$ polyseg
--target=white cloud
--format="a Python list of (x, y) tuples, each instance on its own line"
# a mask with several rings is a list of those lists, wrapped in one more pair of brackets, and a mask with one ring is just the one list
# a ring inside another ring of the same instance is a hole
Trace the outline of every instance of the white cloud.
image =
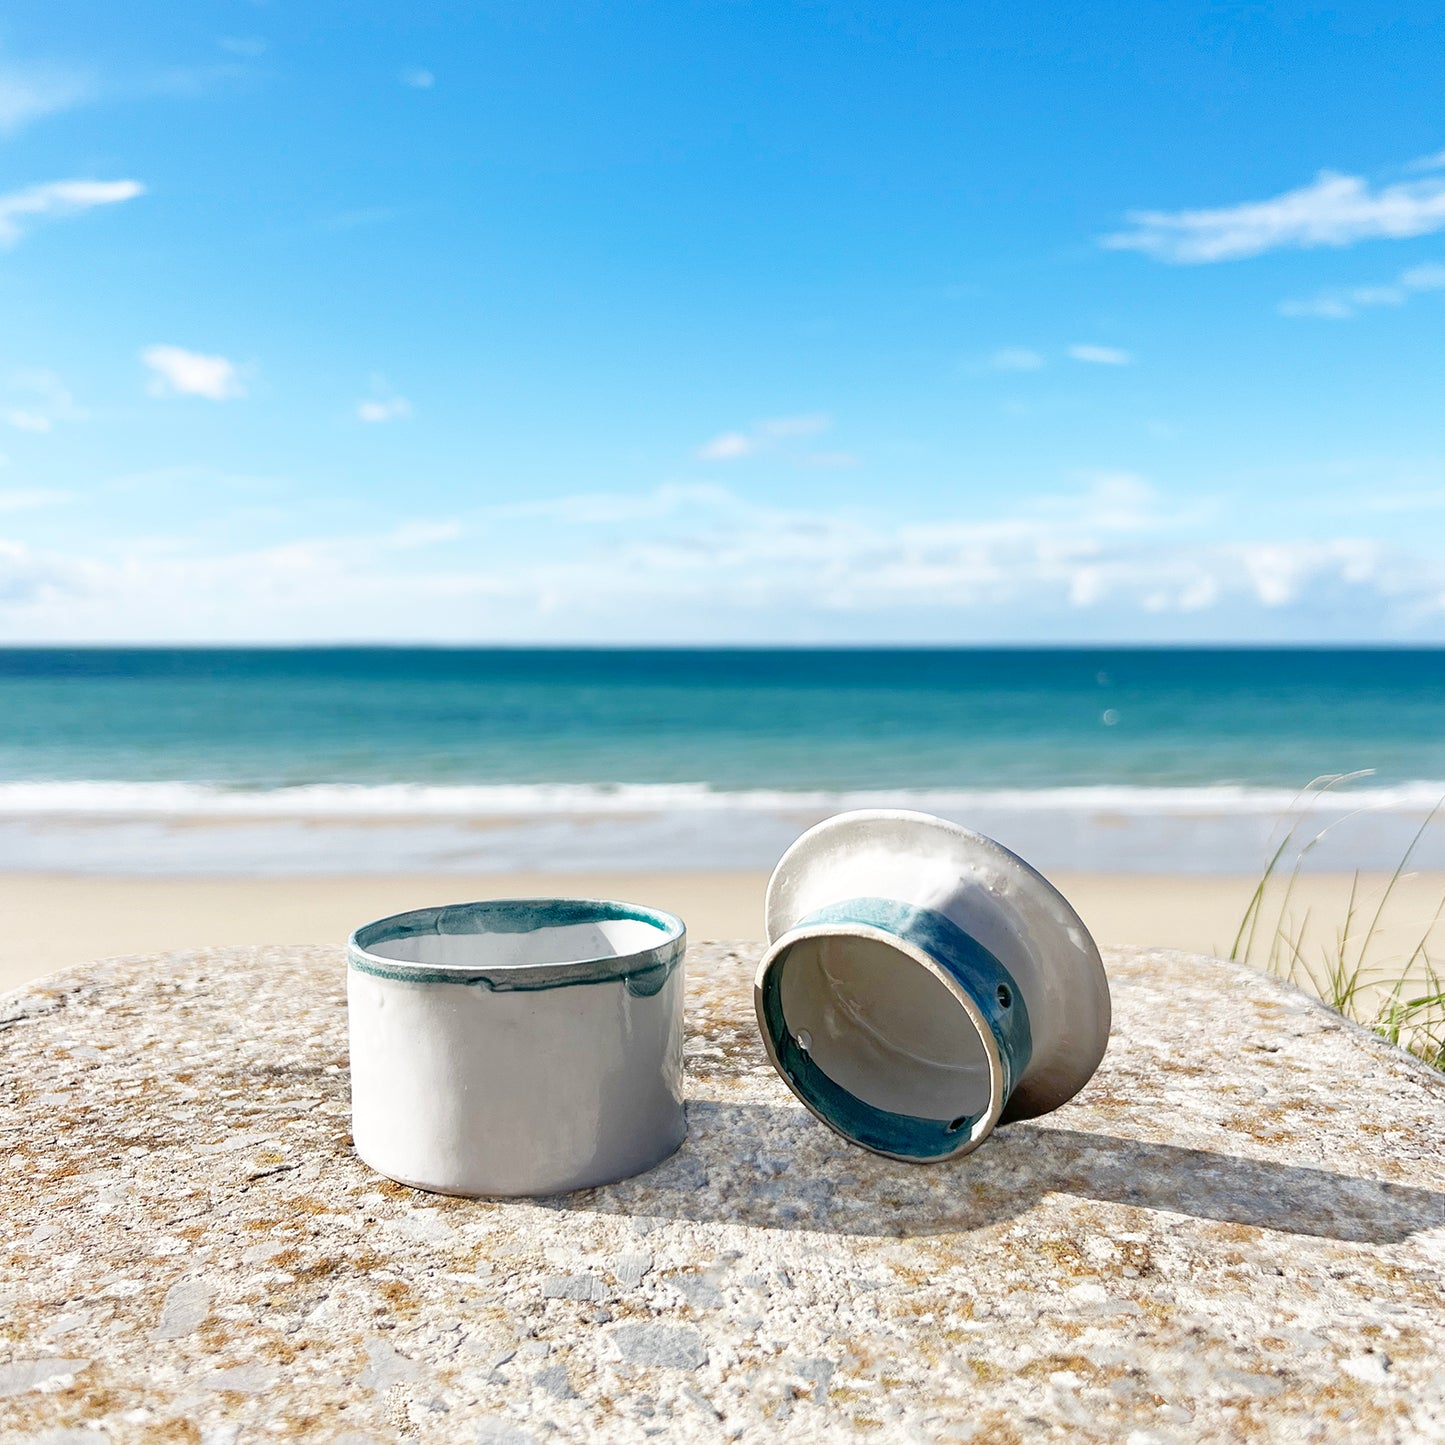
[[(792, 510), (753, 504), (724, 489), (642, 494), (629, 506), (616, 496), (598, 510), (584, 496), (566, 502), (575, 520), (587, 519), (594, 546), (578, 556), (569, 547), (556, 560), (498, 567), (487, 575), (507, 596), (548, 596), (551, 617), (580, 619), (605, 579), (644, 616), (695, 608), (697, 616), (770, 610), (773, 616), (811, 615), (863, 621), (905, 615), (952, 617), (965, 636), (1005, 614), (1027, 634), (1041, 623), (1088, 629), (1098, 623), (1061, 621), (1071, 616), (1094, 616), (1128, 628), (1141, 617), (1201, 619), (1189, 626), (1222, 628), (1260, 611), (1299, 618), (1332, 606), (1399, 620), (1411, 609), (1428, 613), (1445, 583), (1445, 560), (1402, 556), (1370, 539), (1199, 542), (1200, 511), (1171, 507), (1143, 477), (1110, 472), (1075, 491), (1031, 500), (990, 517), (935, 515), (898, 524), (879, 514)], [(645, 513), (650, 527), (619, 532), (606, 523), (624, 525)], [(1436, 608), (1438, 630), (1445, 631), (1445, 611)]]
[[(25, 545), (0, 538), (0, 619), (9, 614), (34, 615), (37, 610), (42, 615), (49, 606), (85, 605), (88, 575), (93, 571), (93, 564), (77, 558), (38, 555)], [(10, 635), (25, 639), (24, 630)]]
[(139, 356), (153, 374), (148, 388), (154, 396), (192, 395), (218, 401), (246, 396), (246, 389), (235, 364), (224, 357), (192, 352), (177, 346), (157, 344), (146, 348)]
[(219, 42), (220, 47), (229, 53), (244, 58), (258, 58), (266, 52), (267, 44), (264, 39), (257, 37), (222, 37)]
[(12, 134), (34, 120), (71, 109), (90, 100), (95, 90), (90, 77), (82, 73), (49, 66), (0, 66), (0, 134)]
[(1405, 169), (1411, 172), (1426, 172), (1445, 168), (1445, 149), (1438, 152), (1418, 158), (1407, 165)]
[(1325, 171), (1308, 185), (1262, 201), (1208, 209), (1130, 212), (1127, 217), (1134, 229), (1101, 237), (1100, 244), (1111, 249), (1136, 250), (1162, 261), (1187, 264), (1209, 263), (1258, 255), (1272, 250), (1348, 246), (1367, 239), (1416, 237), (1445, 230), (1445, 176), (1373, 188), (1362, 178)]
[[(776, 449), (792, 440), (818, 435), (830, 429), (832, 420), (825, 414), (811, 413), (764, 421), (749, 432), (730, 431), (719, 434), (700, 446), (694, 454), (702, 461), (734, 461)], [(802, 465), (830, 465), (826, 454), (819, 460), (819, 454), (798, 453), (794, 451), (792, 457)], [(855, 458), (847, 464), (857, 464)]]
[(135, 180), (102, 181), (72, 179), (39, 184), (0, 196), (0, 246), (10, 246), (19, 241), (28, 222), (53, 219), (82, 212), (97, 206), (113, 204), (144, 195), (145, 187)]
[(1326, 319), (1348, 319), (1364, 309), (1402, 306), (1415, 293), (1445, 289), (1445, 265), (1429, 263), (1403, 270), (1392, 282), (1324, 291), (1311, 298), (1281, 302), (1277, 309), (1281, 315), (1293, 317), (1312, 317)]
[[(1426, 546), (1414, 551), (1355, 536), (1307, 540), (1234, 532), (1202, 541), (1199, 512), (1180, 509), (1139, 476), (1112, 472), (1051, 496), (999, 502), (990, 514), (979, 499), (899, 520), (887, 504), (863, 510), (786, 508), (756, 503), (718, 486), (672, 486), (634, 493), (572, 495), (486, 508), (463, 519), (405, 521), (373, 535), (321, 537), (238, 551), (184, 545), (116, 547), (112, 538), (92, 554), (42, 554), (0, 543), (0, 637), (142, 638), (682, 640), (910, 637), (955, 640), (1187, 636), (1216, 639), (1340, 634), (1445, 638), (1445, 561)], [(1239, 520), (1221, 509), (1211, 523)], [(440, 550), (463, 536), (469, 545)]]
[(382, 399), (363, 400), (357, 404), (356, 415), (361, 421), (369, 423), (380, 423), (409, 418), (413, 411), (411, 401), (399, 396), (393, 396)]
[(1131, 353), (1121, 349), (1107, 346), (1086, 344), (1078, 344), (1068, 347), (1068, 355), (1079, 362), (1116, 366), (1132, 365), (1133, 359)]
[(1025, 347), (1005, 347), (997, 350), (991, 354), (986, 363), (987, 369), (1004, 372), (1033, 371), (1044, 367), (1045, 359), (1039, 352)]
[(413, 68), (402, 71), (399, 78), (402, 84), (417, 89), (432, 89), (435, 84), (435, 75), (430, 71), (423, 68)]
[[(428, 547), (463, 535), (459, 522), (407, 521), (380, 534), (319, 537), (228, 553), (189, 547), (170, 538), (133, 541), (126, 549), (107, 545), (102, 555), (46, 552), (0, 538), (0, 636), (255, 638), (296, 636), (295, 626), (320, 628), (320, 635), (385, 635), (384, 610), (398, 617), (421, 597), (433, 605), (454, 606), (458, 580), (445, 574), (438, 581)], [(349, 609), (364, 620), (359, 634), (349, 629), (342, 614)], [(471, 595), (482, 595), (489, 589), (484, 579), (472, 579)], [(377, 579), (378, 591), (369, 595), (363, 583), (367, 576)]]
[(734, 431), (721, 433), (698, 448), (696, 454), (699, 459), (707, 461), (733, 460), (751, 455), (758, 450), (757, 440), (744, 433)]
[[(1082, 490), (1043, 497), (1033, 503), (1031, 510), (1058, 523), (1117, 533), (1163, 530), (1182, 524), (1186, 519), (1183, 515), (1166, 512), (1161, 508), (1157, 489), (1145, 478), (1134, 472), (1116, 470), (1098, 472), (1084, 477)], [(1196, 511), (1188, 514), (1189, 519), (1198, 518)]]
[(51, 418), (40, 413), (17, 408), (7, 411), (4, 415), (4, 422), (15, 429), (38, 433), (48, 433), (53, 425)]

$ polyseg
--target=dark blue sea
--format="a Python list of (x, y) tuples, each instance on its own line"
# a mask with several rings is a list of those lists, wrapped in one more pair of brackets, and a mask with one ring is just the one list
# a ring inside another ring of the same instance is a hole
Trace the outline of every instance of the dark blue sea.
[[(180, 871), (391, 868), (766, 867), (801, 824), (848, 805), (908, 805), (958, 817), (1053, 867), (1251, 872), (1281, 819), (1305, 813), (1305, 827), (1332, 825), (1316, 859), (1323, 866), (1388, 867), (1445, 789), (1445, 651), (1298, 649), (580, 650), (339, 648), (335, 649), (13, 649), (0, 651), (0, 866)], [(1324, 776), (1339, 780), (1300, 804), (1296, 794)]]

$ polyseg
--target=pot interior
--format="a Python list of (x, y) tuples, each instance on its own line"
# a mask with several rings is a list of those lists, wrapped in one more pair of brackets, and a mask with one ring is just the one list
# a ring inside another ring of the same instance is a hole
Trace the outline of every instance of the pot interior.
[(973, 1019), (953, 992), (909, 954), (877, 938), (831, 935), (801, 938), (774, 959), (783, 1022), (793, 1042), (829, 1080), (872, 1109), (919, 1119), (955, 1122), (960, 1130), (988, 1109), (990, 1101), (990, 1059)]
[(422, 910), (386, 919), (358, 931), (355, 942), (373, 957), (420, 966), (469, 970), (557, 965), (630, 957), (667, 944), (681, 934), (681, 923), (670, 915), (618, 905), (572, 900), (501, 900)]

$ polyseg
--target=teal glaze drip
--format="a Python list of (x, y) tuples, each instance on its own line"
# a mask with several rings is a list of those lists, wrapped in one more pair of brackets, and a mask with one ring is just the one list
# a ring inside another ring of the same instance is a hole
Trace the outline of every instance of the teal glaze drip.
[[(994, 955), (945, 916), (935, 911), (881, 898), (858, 898), (831, 905), (798, 921), (797, 929), (858, 925), (876, 928), (920, 949), (941, 966), (968, 994), (984, 1016), (997, 1045), (1004, 1073), (1004, 1105), (1031, 1058), (1032, 1040), (1026, 1003), (1013, 977)], [(835, 1082), (799, 1047), (783, 1014), (780, 995), (782, 969), (770, 968), (764, 981), (762, 1002), (765, 1023), (783, 1073), (839, 1131), (865, 1146), (891, 1155), (920, 1160), (943, 1159), (964, 1147), (979, 1116), (966, 1116), (948, 1121), (898, 1114), (869, 1105)]]
[[(349, 941), (349, 966), (373, 977), (415, 984), (443, 983), (479, 987), (489, 992), (529, 992), (622, 981), (632, 996), (649, 998), (660, 992), (684, 958), (686, 941), (678, 920), (670, 915), (633, 905), (603, 901), (571, 899), (494, 900), (421, 909), (382, 919), (358, 929)], [(544, 928), (591, 924), (612, 921), (646, 922), (663, 933), (663, 942), (635, 953), (552, 964), (435, 968), (382, 958), (368, 952), (376, 944), (410, 937), (530, 933)]]
[(658, 994), (671, 977), (682, 960), (685, 950), (684, 942), (679, 941), (666, 955), (653, 965), (623, 974), (622, 978), (627, 992), (634, 997), (652, 997)]

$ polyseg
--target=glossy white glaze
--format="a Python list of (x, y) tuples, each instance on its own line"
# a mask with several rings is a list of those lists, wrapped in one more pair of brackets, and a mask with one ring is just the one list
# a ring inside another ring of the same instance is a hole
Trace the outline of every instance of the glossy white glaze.
[(773, 954), (799, 922), (821, 909), (856, 898), (885, 898), (941, 914), (994, 955), (1017, 983), (1026, 1003), (1032, 1039), (1031, 1058), (1001, 1112), (1002, 1121), (1034, 1117), (1059, 1107), (1081, 1089), (1097, 1069), (1107, 1045), (1111, 1013), (1108, 985), (1097, 947), (1079, 916), (1058, 891), (1028, 864), (992, 839), (929, 815), (901, 810), (858, 810), (827, 819), (800, 837), (780, 860), (768, 886), (766, 919)]
[[(463, 1195), (545, 1195), (606, 1183), (646, 1170), (673, 1153), (686, 1135), (682, 1090), (682, 924), (673, 931), (635, 920), (608, 920), (558, 927), (510, 927), (493, 932), (419, 934), (352, 945), (348, 982), (354, 1143), (365, 1162), (393, 1179), (428, 1191)], [(676, 961), (629, 977), (632, 962), (645, 970), (671, 948)], [(580, 981), (592, 959), (599, 981)], [(548, 984), (551, 975), (575, 980)]]

